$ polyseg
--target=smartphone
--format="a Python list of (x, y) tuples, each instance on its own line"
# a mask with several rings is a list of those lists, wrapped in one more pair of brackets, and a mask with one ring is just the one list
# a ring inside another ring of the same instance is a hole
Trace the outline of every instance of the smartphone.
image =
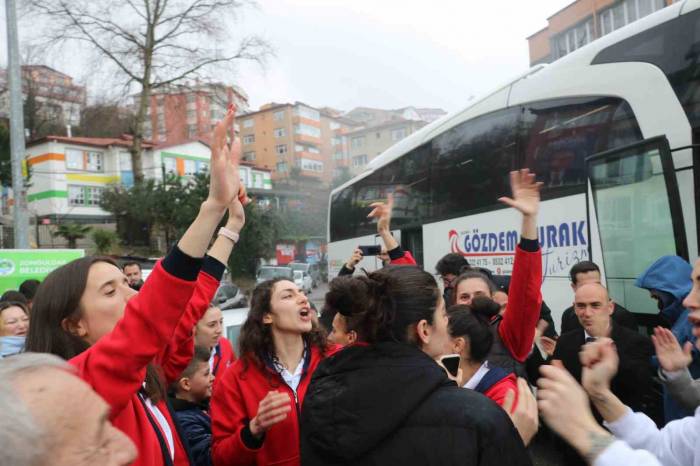
[(358, 248), (362, 252), (363, 256), (376, 256), (380, 254), (381, 252), (381, 246), (377, 245), (371, 245), (367, 246), (358, 246)]
[(460, 358), (459, 354), (453, 354), (449, 355), (442, 356), (440, 360), (442, 364), (453, 377), (457, 377), (458, 373)]

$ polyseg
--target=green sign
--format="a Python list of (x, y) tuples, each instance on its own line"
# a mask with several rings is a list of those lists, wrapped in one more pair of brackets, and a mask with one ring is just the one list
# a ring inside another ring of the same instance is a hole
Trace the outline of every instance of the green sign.
[(37, 279), (41, 281), (53, 270), (75, 259), (84, 257), (85, 253), (83, 249), (0, 249), (0, 294), (12, 289), (17, 290), (20, 284), (27, 279)]

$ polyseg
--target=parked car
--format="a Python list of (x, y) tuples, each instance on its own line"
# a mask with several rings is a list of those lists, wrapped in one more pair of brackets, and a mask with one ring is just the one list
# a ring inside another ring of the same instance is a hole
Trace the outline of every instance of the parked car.
[(311, 276), (307, 273), (297, 270), (293, 271), (294, 277), (294, 282), (300, 290), (301, 289), (305, 294), (309, 295), (312, 291), (313, 286), (312, 284), (312, 280)]
[(247, 306), (247, 300), (245, 296), (235, 284), (229, 283), (222, 283), (219, 287), (212, 303), (219, 307), (222, 311), (230, 309), (241, 308)]
[(293, 271), (290, 267), (272, 266), (262, 266), (258, 271), (256, 278), (256, 285), (268, 280), (280, 277), (288, 279), (293, 282)]
[(288, 265), (294, 270), (299, 270), (310, 275), (312, 279), (312, 285), (315, 289), (321, 281), (321, 273), (319, 265), (315, 263), (307, 263), (293, 262)]
[(224, 334), (231, 343), (234, 349), (236, 355), (240, 355), (240, 351), (238, 345), (238, 341), (241, 328), (247, 317), (249, 308), (245, 307), (244, 308), (228, 309), (222, 311), (224, 322), (223, 324), (224, 328)]

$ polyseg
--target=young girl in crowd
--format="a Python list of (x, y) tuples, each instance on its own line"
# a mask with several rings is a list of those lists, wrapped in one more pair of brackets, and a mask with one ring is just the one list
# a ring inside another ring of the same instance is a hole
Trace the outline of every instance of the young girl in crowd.
[(313, 322), (312, 311), (307, 296), (291, 281), (279, 278), (261, 283), (253, 292), (249, 314), (241, 330), (239, 343), (241, 356), (223, 375), (214, 392), (211, 403), (213, 444), (212, 449), (213, 462), (218, 466), (237, 465), (299, 465), (299, 415), (312, 375), (327, 352), (325, 336)]
[[(52, 353), (68, 359), (83, 379), (111, 405), (110, 419), (115, 426), (127, 434), (139, 449), (135, 465), (190, 465), (190, 458), (165, 401), (165, 384), (174, 380), (188, 364), (193, 354), (192, 329), (207, 308), (218, 286), (227, 260), (244, 222), (243, 207), (237, 197), (246, 195), (240, 189), (237, 159), (240, 146), (230, 149), (226, 142), (226, 130), (233, 125), (234, 114), (231, 108), (225, 119), (216, 127), (212, 148), (209, 198), (201, 205), (199, 214), (176, 246), (155, 268), (138, 294), (130, 288), (120, 268), (110, 258), (88, 257), (74, 261), (52, 272), (41, 285), (34, 302), (27, 344), (28, 351)], [(229, 220), (205, 258), (204, 252), (228, 207)]]
[[(492, 300), (479, 297), (472, 300), (471, 306), (459, 305), (452, 306), (448, 311), (449, 319), (448, 329), (452, 340), (453, 352), (460, 355), (460, 362), (459, 366), (462, 371), (462, 379), (458, 382), (465, 388), (471, 389), (482, 393), (503, 407), (508, 390), (512, 390), (517, 395), (517, 379), (513, 373), (497, 366), (491, 367), (486, 360), (492, 346), (494, 338), (489, 326), (491, 319), (499, 314), (500, 306)], [(518, 404), (516, 398), (513, 408)]]
[(29, 316), (27, 306), (23, 303), (12, 301), (0, 302), (0, 358), (17, 354), (23, 351), (29, 323)]
[(222, 335), (223, 331), (223, 315), (221, 309), (215, 306), (211, 306), (197, 324), (195, 328), (195, 345), (209, 348), (211, 355), (209, 361), (210, 370), (215, 379), (215, 383), (221, 376), (228, 367), (232, 365), (236, 358), (233, 348), (229, 340)]
[[(537, 215), (540, 203), (539, 191), (541, 184), (534, 181), (535, 175), (525, 169), (511, 173), (511, 186), (513, 193), (513, 199), (501, 198), (501, 201), (520, 211), (523, 215), (520, 244), (515, 247), (515, 255), (507, 302), (503, 315), (495, 316), (491, 322), (491, 329), (495, 340), (487, 359), (491, 365), (501, 367), (522, 377), (526, 376), (524, 363), (531, 351), (534, 339), (536, 326), (539, 319), (541, 304), (542, 263), (541, 252), (537, 238)], [(487, 276), (477, 270), (468, 270), (454, 280), (453, 304), (470, 305), (474, 297), (481, 296), (491, 299), (497, 290), (495, 286)]]

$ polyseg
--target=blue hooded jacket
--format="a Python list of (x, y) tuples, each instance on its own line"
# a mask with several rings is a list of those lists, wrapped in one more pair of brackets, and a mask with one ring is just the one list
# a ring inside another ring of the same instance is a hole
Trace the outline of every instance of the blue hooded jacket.
[[(635, 285), (640, 288), (660, 292), (663, 307), (660, 314), (672, 325), (671, 330), (682, 347), (688, 341), (693, 342), (693, 360), (689, 367), (691, 374), (693, 378), (700, 378), (700, 353), (695, 346), (696, 339), (692, 333), (692, 326), (688, 319), (688, 311), (683, 307), (682, 302), (692, 289), (692, 266), (682, 258), (670, 255), (661, 257), (637, 278)], [(664, 391), (664, 408), (666, 422), (694, 414), (684, 410)]]

